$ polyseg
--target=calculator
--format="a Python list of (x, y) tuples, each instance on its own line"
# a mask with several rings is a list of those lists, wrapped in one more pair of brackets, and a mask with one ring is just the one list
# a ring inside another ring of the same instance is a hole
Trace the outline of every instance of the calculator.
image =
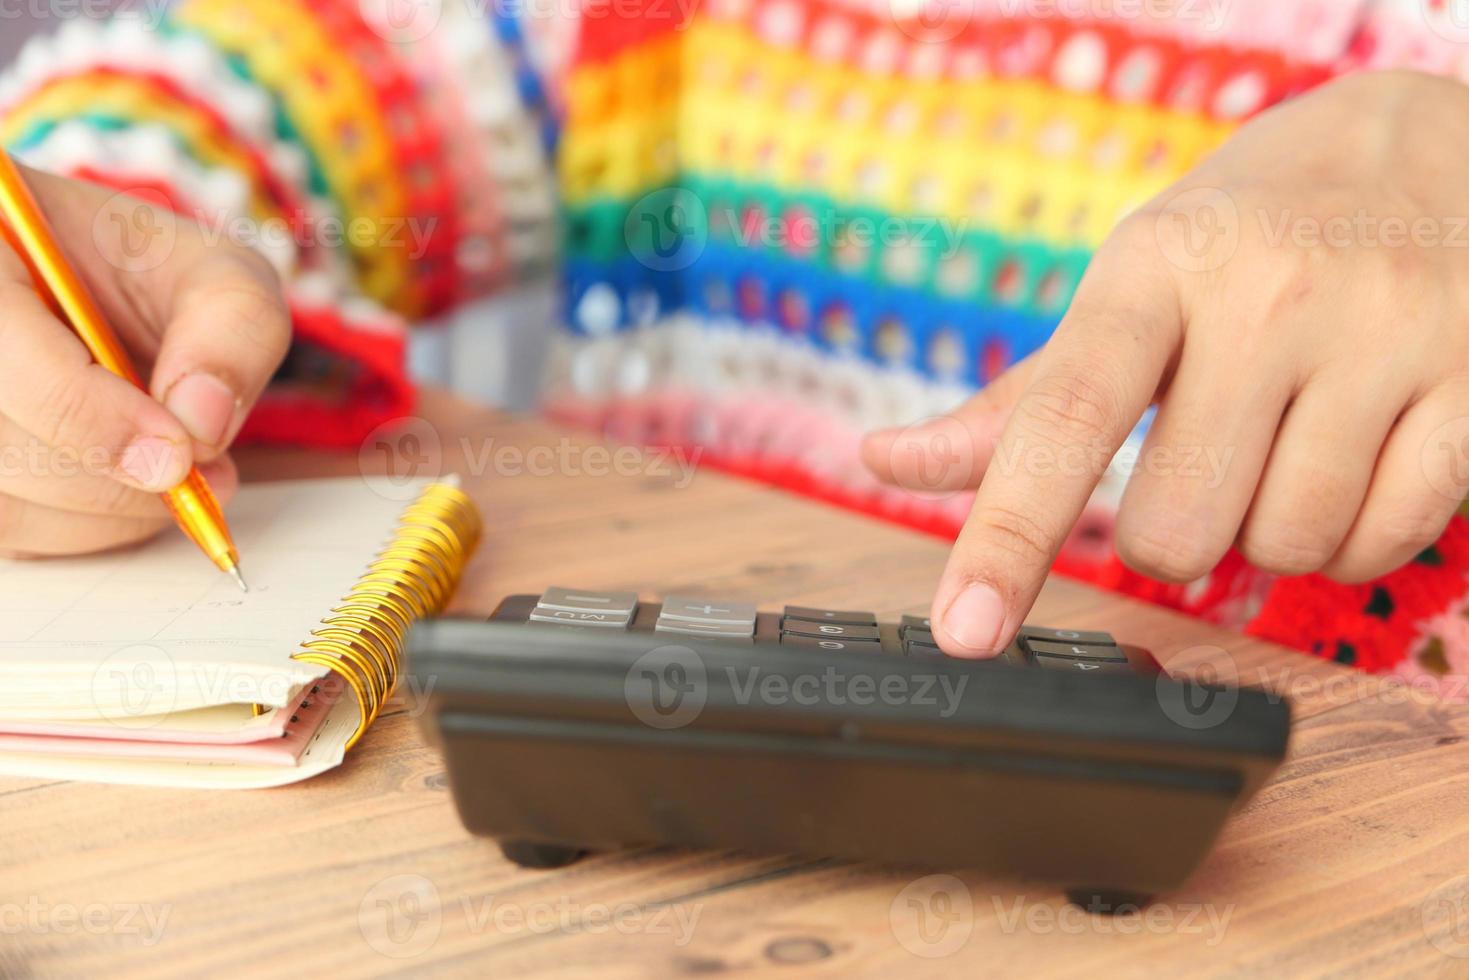
[(814, 856), (909, 868), (964, 869), (1059, 884), (1073, 901), (1099, 913), (1132, 907), (1181, 884), (1204, 858), (1232, 811), (1255, 793), (1284, 758), (1290, 727), (1289, 703), (1264, 691), (1171, 679), (1146, 651), (1099, 632), (1026, 626), (1002, 656), (982, 662), (945, 656), (922, 615), (883, 623), (869, 611), (786, 606), (780, 612), (710, 596), (673, 596), (646, 602), (634, 593), (559, 587), (506, 598), (488, 620), (444, 618), (421, 623), (410, 635), (408, 673), (428, 701), (420, 723), (444, 756), (457, 811), (469, 832), (496, 838), (507, 858), (527, 867), (556, 867), (594, 851), (652, 845)]

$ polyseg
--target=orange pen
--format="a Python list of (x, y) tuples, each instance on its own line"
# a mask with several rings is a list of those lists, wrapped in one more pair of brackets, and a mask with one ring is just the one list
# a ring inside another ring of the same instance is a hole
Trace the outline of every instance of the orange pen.
[[(18, 167), (7, 153), (0, 149), (0, 232), (27, 267), (38, 292), (58, 317), (73, 330), (101, 366), (147, 391), (113, 329), (102, 315), (92, 295), (64, 255), (49, 224)], [(219, 569), (232, 575), (243, 591), (249, 590), (239, 568), (239, 556), (214, 493), (198, 469), (192, 469), (184, 482), (161, 496), (180, 528)]]

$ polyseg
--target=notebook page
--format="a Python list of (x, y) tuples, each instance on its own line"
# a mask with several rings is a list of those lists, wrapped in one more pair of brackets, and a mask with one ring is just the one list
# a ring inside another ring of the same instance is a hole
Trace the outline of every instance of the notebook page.
[[(257, 714), (249, 704), (233, 703), (159, 715), (139, 716), (127, 726), (126, 737), (137, 740), (227, 744), (249, 742), (283, 735), (292, 708), (281, 708)], [(0, 736), (20, 735), (74, 738), (110, 738), (119, 734), (112, 722), (104, 718), (18, 720), (0, 718)]]
[(342, 764), (349, 740), (361, 718), (355, 700), (345, 697), (339, 700), (292, 766), (246, 764), (200, 760), (196, 762), (163, 761), (147, 759), (102, 758), (0, 751), (0, 776), (98, 782), (146, 786), (209, 789), (250, 789), (286, 785), (307, 779)]
[(347, 593), (391, 536), (399, 516), (425, 486), (349, 478), (248, 485), (226, 512), (252, 591), (243, 593), (174, 528), (139, 548), (103, 556), (26, 562), (0, 560), (0, 719), (104, 719), (122, 727), (164, 714), (233, 702), (283, 706), (326, 670), (290, 658)]

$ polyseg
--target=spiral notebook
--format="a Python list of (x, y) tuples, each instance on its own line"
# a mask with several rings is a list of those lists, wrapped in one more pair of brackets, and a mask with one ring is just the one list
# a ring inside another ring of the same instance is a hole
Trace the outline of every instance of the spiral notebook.
[(226, 513), (252, 587), (247, 595), (211, 567), (181, 534), (170, 532), (139, 548), (110, 555), (35, 562), (0, 562), (0, 775), (189, 787), (252, 788), (296, 782), (338, 765), (380, 712), (393, 706), (405, 635), (412, 623), (444, 608), (482, 532), (478, 511), (456, 483), (350, 479), (260, 483), (243, 489)]

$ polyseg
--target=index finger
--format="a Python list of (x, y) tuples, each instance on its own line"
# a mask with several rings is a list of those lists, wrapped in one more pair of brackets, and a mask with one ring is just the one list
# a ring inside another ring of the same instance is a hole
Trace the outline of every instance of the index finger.
[[(211, 240), (192, 222), (145, 198), (32, 171), (27, 176), (63, 238), (77, 254), (95, 257), (87, 276), (106, 313), (147, 371), (150, 391), (177, 418), (192, 439), (195, 458), (202, 463), (218, 458), (240, 429), (249, 410), (279, 367), (291, 340), (291, 322), (277, 274), (263, 256), (223, 238)], [(135, 241), (137, 229), (148, 231)]]
[(931, 613), (934, 635), (946, 653), (980, 658), (1002, 651), (1015, 634), (1034, 601), (1057, 554), (1111, 460), (1156, 395), (1183, 332), (1177, 290), (1170, 275), (1150, 264), (1131, 261), (1139, 253), (1118, 247), (1100, 251), (1060, 326), (1041, 354), (1004, 430), (942, 577)]
[(183, 424), (194, 440), (196, 457), (204, 463), (219, 458), (238, 433), (247, 416), (285, 357), (291, 340), (291, 317), (274, 270), (255, 254), (238, 250), (207, 248), (179, 272), (168, 321), (151, 377), (151, 391)]

